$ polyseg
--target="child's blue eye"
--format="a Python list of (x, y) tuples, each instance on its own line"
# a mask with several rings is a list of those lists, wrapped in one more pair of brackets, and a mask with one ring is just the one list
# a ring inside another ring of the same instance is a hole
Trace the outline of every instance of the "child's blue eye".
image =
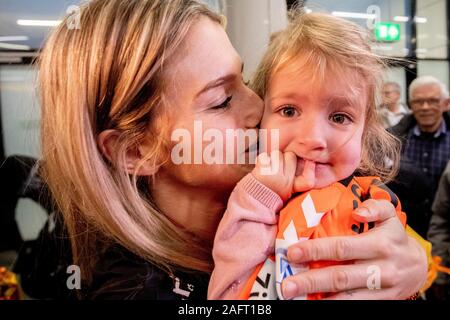
[(332, 114), (329, 119), (335, 123), (340, 124), (348, 124), (354, 121), (348, 116), (348, 115), (340, 113), (335, 113), (337, 114)]
[(225, 101), (219, 105), (215, 106), (210, 109), (215, 110), (225, 109), (229, 107), (230, 105), (231, 99), (232, 101), (233, 96), (228, 96), (230, 97), (227, 97)]
[(290, 118), (294, 117), (298, 115), (298, 111), (293, 107), (284, 107), (279, 111), (281, 115), (281, 116), (285, 117)]

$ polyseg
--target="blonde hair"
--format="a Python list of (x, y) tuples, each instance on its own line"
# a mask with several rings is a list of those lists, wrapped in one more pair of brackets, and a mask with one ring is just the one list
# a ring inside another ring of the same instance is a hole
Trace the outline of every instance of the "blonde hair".
[[(61, 212), (70, 237), (74, 262), (81, 267), (83, 279), (90, 283), (98, 252), (117, 242), (137, 255), (169, 272), (174, 267), (207, 272), (212, 269), (211, 248), (170, 222), (168, 218), (158, 210), (145, 190), (150, 180), (125, 172), (127, 151), (132, 150), (144, 140), (149, 141), (152, 149), (139, 164), (150, 161), (157, 167), (164, 163), (169, 156), (167, 139), (168, 133), (164, 131), (164, 66), (179, 47), (193, 23), (203, 16), (223, 25), (223, 19), (195, 0), (93, 0), (81, 7), (79, 29), (68, 29), (68, 16), (50, 36), (39, 59), (39, 81), (42, 106), (42, 143), (44, 164), (43, 171), (46, 180)], [(111, 162), (107, 161), (97, 147), (97, 135), (108, 128), (119, 132), (118, 147)]]
[[(383, 58), (371, 52), (367, 34), (357, 25), (346, 20), (322, 13), (306, 13), (302, 11), (292, 13), (291, 20), (287, 28), (272, 41), (256, 72), (251, 84), (256, 93), (263, 99), (267, 93), (270, 79), (278, 70), (290, 64), (301, 56), (305, 59), (302, 65), (311, 68), (313, 76), (312, 81), (319, 81), (324, 84), (325, 76), (332, 71), (341, 77), (358, 74), (362, 79), (360, 88), (350, 88), (355, 95), (361, 94), (360, 89), (364, 90), (368, 101), (366, 110), (365, 127), (363, 135), (361, 161), (358, 171), (362, 174), (378, 176), (386, 182), (392, 180), (397, 174), (400, 152), (400, 142), (383, 128), (379, 121), (376, 109), (380, 98), (379, 94), (383, 79), (382, 75), (385, 64)], [(355, 83), (354, 77), (350, 80), (343, 83)]]

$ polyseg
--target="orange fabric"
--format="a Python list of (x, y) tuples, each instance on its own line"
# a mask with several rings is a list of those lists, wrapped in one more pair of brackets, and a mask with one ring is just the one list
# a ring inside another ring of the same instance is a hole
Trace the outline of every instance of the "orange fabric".
[[(406, 214), (402, 212), (400, 202), (396, 195), (391, 191), (376, 177), (354, 177), (344, 182), (337, 182), (323, 189), (310, 191), (297, 196), (291, 200), (280, 213), (279, 224), (279, 230), (277, 236), (277, 244), (287, 240), (285, 231), (294, 225), (297, 239), (313, 239), (327, 237), (356, 235), (370, 230), (375, 224), (362, 224), (353, 219), (352, 214), (353, 210), (359, 207), (367, 199), (384, 199), (390, 201), (396, 209), (398, 217), (404, 226), (406, 223)], [(240, 297), (247, 300), (250, 296), (252, 287), (258, 274), (259, 266), (253, 275), (248, 281)], [(329, 261), (311, 262), (309, 268), (321, 268), (332, 265), (343, 264), (342, 262)], [(326, 293), (308, 295), (307, 300), (321, 299), (330, 295)], [(277, 283), (281, 281), (277, 274)], [(287, 243), (292, 243), (292, 239), (290, 239)]]
[[(250, 277), (246, 283), (238, 297), (238, 300), (247, 300), (251, 297), (252, 293), (252, 289), (255, 282), (264, 264), (260, 264), (255, 270)], [(275, 256), (271, 256), (267, 258), (270, 259), (274, 264), (275, 262)]]
[(20, 290), (16, 275), (8, 270), (6, 267), (0, 267), (0, 300), (21, 300), (22, 296)]

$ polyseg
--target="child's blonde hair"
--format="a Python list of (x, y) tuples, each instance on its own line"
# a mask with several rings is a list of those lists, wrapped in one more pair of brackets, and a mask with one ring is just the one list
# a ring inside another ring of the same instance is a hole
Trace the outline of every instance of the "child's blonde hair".
[[(81, 9), (79, 29), (69, 29), (69, 16), (52, 32), (39, 59), (39, 79), (42, 110), (42, 128), (41, 135), (44, 164), (43, 173), (64, 219), (71, 240), (74, 262), (81, 267), (83, 279), (89, 282), (92, 278), (92, 272), (100, 252), (111, 244), (118, 243), (135, 254), (169, 271), (173, 266), (193, 270), (208, 271), (212, 269), (211, 247), (175, 225), (159, 211), (141, 186), (150, 183), (135, 175), (129, 175), (126, 171), (126, 153), (145, 140), (152, 148), (141, 162), (151, 161), (155, 166), (161, 165), (169, 155), (167, 141), (169, 135), (161, 124), (164, 119), (164, 66), (177, 51), (194, 23), (204, 16), (220, 24), (225, 23), (220, 17), (195, 0), (95, 0), (86, 3)], [(110, 164), (97, 147), (97, 137), (103, 130), (116, 130), (119, 136), (118, 147)]]
[(400, 141), (386, 131), (378, 120), (377, 109), (385, 64), (382, 57), (372, 53), (368, 36), (359, 26), (346, 20), (322, 13), (306, 13), (298, 10), (293, 16), (287, 28), (273, 39), (257, 70), (252, 82), (252, 87), (259, 96), (264, 99), (268, 89), (270, 79), (277, 71), (293, 62), (301, 56), (305, 59), (303, 65), (309, 67), (313, 75), (312, 81), (318, 81), (325, 85), (325, 76), (331, 72), (342, 77), (348, 76), (350, 71), (357, 73), (360, 79), (348, 79), (347, 83), (359, 81), (360, 86), (350, 88), (355, 95), (366, 93), (367, 105), (365, 116), (365, 126), (363, 135), (361, 161), (358, 171), (362, 174), (379, 176), (385, 182), (392, 180), (397, 174), (400, 152)]

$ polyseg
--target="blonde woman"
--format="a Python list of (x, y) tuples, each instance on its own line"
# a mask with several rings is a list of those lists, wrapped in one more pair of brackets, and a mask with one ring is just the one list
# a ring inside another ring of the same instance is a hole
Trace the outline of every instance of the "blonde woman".
[[(188, 0), (94, 0), (85, 5), (81, 12), (79, 29), (67, 28), (67, 18), (50, 36), (40, 58), (40, 90), (42, 101), (42, 140), (45, 178), (61, 212), (70, 238), (74, 263), (80, 266), (82, 279), (82, 297), (89, 299), (205, 299), (212, 264), (211, 249), (215, 233), (230, 194), (236, 183), (252, 169), (251, 165), (229, 164), (175, 164), (170, 157), (176, 143), (170, 138), (176, 129), (185, 129), (194, 136), (195, 124), (201, 122), (203, 131), (214, 129), (225, 134), (227, 129), (253, 130), (258, 127), (263, 111), (262, 100), (242, 82), (242, 62), (226, 35), (221, 18), (196, 1)], [(411, 296), (421, 282), (426, 260), (418, 244), (408, 238), (389, 218), (395, 209), (386, 202), (370, 202), (365, 205), (371, 215), (367, 219), (381, 222), (375, 235), (365, 235), (366, 250), (355, 250), (352, 242), (346, 251), (351, 259), (381, 266), (384, 278), (394, 281), (394, 289)], [(342, 259), (341, 246), (332, 239), (321, 239), (302, 246), (306, 256), (316, 259)], [(309, 275), (317, 286), (309, 288), (314, 292), (323, 290), (323, 282), (336, 273), (330, 270)], [(348, 272), (349, 284), (342, 286), (342, 291), (352, 290), (355, 283), (362, 281), (360, 273)], [(389, 250), (381, 250), (379, 238), (384, 235)], [(392, 229), (403, 236), (391, 238)]]

